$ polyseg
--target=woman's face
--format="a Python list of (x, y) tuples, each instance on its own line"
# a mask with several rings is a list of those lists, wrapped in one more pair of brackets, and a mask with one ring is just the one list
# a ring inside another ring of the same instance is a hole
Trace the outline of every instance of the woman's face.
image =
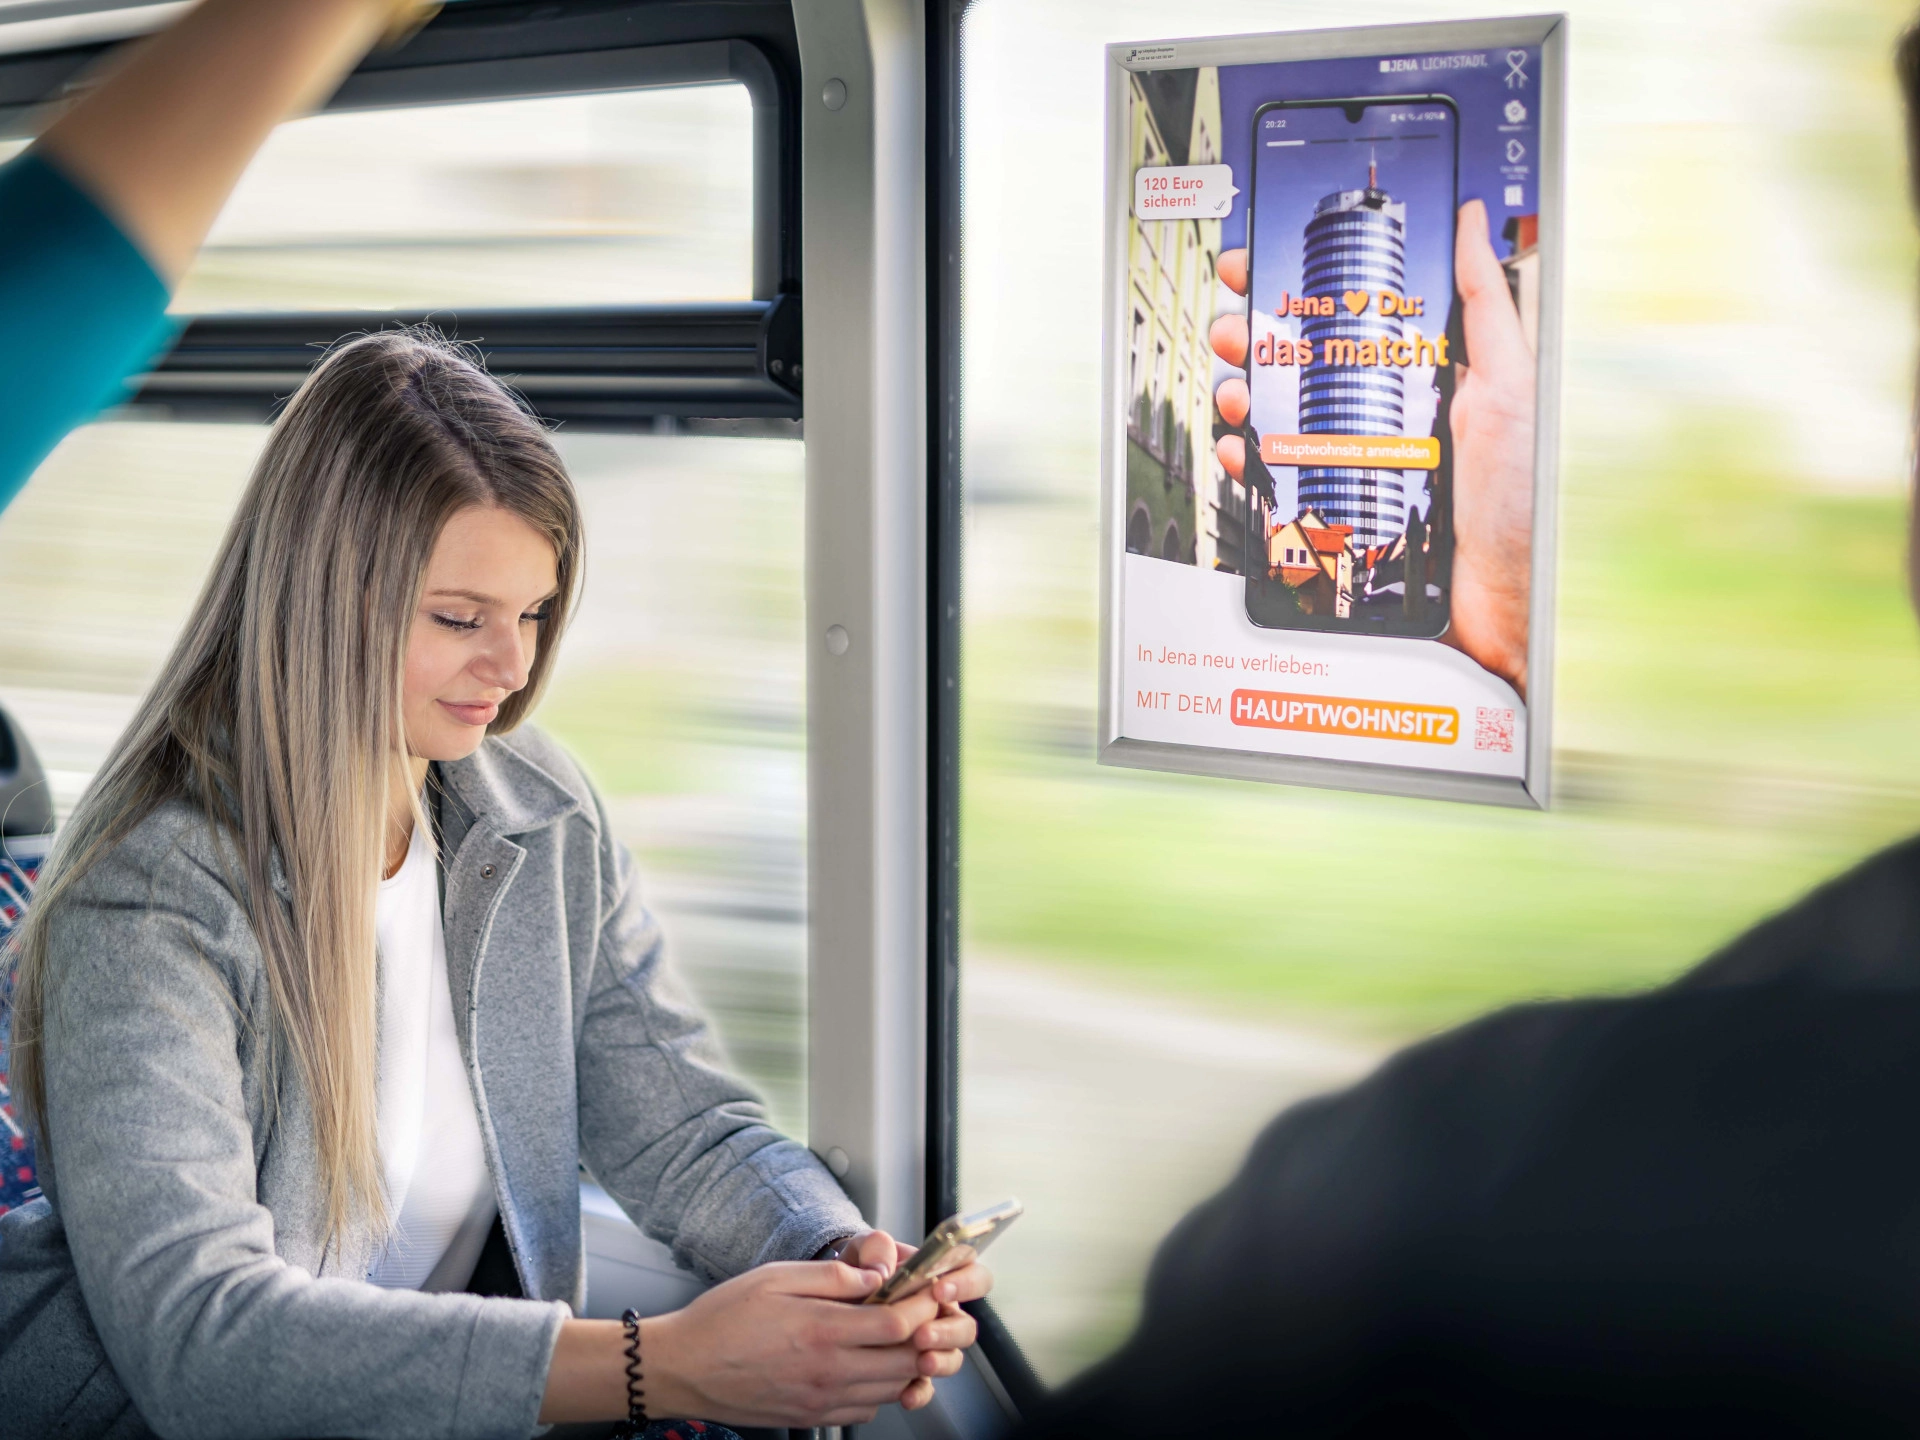
[(474, 506), (457, 512), (443, 528), (428, 564), (423, 596), (411, 627), (406, 654), (403, 705), (408, 751), (419, 760), (452, 761), (467, 757), (479, 747), (502, 702), (527, 684), (538, 644), (538, 621), (545, 615), (557, 589), (556, 555), (550, 542), (519, 517), (501, 508)]

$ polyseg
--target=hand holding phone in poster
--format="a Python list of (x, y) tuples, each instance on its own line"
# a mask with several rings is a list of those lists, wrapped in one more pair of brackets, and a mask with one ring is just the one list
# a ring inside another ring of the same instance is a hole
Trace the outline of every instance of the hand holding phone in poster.
[(1456, 245), (1456, 284), (1463, 301), (1467, 364), (1461, 368), (1451, 416), (1456, 453), (1454, 605), (1449, 641), (1526, 697), (1535, 449), (1536, 367), (1501, 266), (1491, 247), (1486, 207), (1477, 199), (1460, 208)]
[[(1502, 268), (1492, 249), (1485, 207), (1476, 199), (1459, 208), (1454, 249), (1455, 283), (1463, 305), (1464, 364), (1457, 366), (1449, 423), (1454, 447), (1454, 542), (1450, 626), (1442, 638), (1525, 695), (1531, 562), (1536, 367)], [(1209, 332), (1213, 350), (1228, 366), (1245, 367), (1251, 341), (1244, 314), (1218, 316)], [(1252, 399), (1245, 379), (1235, 375), (1220, 383), (1215, 403), (1226, 426), (1237, 433), (1248, 423)], [(1236, 248), (1220, 255), (1217, 276), (1236, 294), (1248, 293), (1248, 252)], [(1222, 467), (1243, 482), (1248, 462), (1243, 435), (1229, 432), (1216, 443)]]

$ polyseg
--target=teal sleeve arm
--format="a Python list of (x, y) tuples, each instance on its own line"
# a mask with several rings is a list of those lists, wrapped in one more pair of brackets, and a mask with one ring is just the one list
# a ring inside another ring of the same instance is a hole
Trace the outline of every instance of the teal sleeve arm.
[(33, 149), (0, 168), (0, 509), (4, 509), (63, 436), (123, 396), (126, 379), (146, 368), (173, 339), (175, 328), (166, 313), (169, 291), (145, 257), (93, 199)]

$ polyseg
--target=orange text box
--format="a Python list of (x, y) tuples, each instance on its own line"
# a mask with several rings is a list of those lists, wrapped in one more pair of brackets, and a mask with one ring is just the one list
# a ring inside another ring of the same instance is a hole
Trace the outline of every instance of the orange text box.
[(1446, 745), (1456, 743), (1460, 734), (1458, 714), (1453, 708), (1392, 701), (1349, 699), (1337, 697), (1241, 689), (1232, 692), (1229, 717), (1235, 725)]
[(1274, 433), (1261, 435), (1261, 457), (1268, 465), (1315, 466), (1432, 470), (1437, 468), (1441, 457), (1438, 437), (1381, 436), (1323, 434), (1307, 435)]

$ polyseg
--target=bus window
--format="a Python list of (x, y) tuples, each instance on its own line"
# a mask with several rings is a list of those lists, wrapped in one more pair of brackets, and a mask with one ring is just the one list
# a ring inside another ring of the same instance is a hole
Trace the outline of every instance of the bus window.
[(752, 114), (747, 90), (737, 83), (662, 89), (524, 98), (318, 115), (282, 125), (255, 158), (174, 299), (175, 311), (424, 310), (458, 306), (579, 306), (746, 299), (752, 294)]
[[(1751, 923), (1906, 831), (1920, 818), (1920, 663), (1902, 575), (1914, 253), (1890, 54), (1911, 7), (1798, 0), (1780, 7), (1572, 2), (1570, 164), (1579, 197), (1568, 242), (1556, 805), (1545, 814), (1107, 769), (1095, 765), (1103, 138), (1100, 45), (1262, 28), (1430, 20), (1479, 13), (1450, 3), (1376, 3), (1253, 11), (1243, 4), (975, 0), (963, 25), (965, 554), (962, 724), (960, 1185), (969, 1208), (1018, 1193), (1028, 1214), (993, 1250), (996, 1307), (1046, 1380), (1061, 1381), (1115, 1346), (1131, 1323), (1152, 1246), (1236, 1167), (1255, 1132), (1290, 1099), (1353, 1081), (1393, 1047), (1515, 1000), (1642, 988), (1673, 976)], [(1187, 477), (1140, 468), (1140, 554), (1230, 569), (1233, 491), (1201, 435)], [(1183, 349), (1233, 297), (1182, 284), (1196, 249), (1162, 221), (1144, 226), (1159, 297), (1112, 318), (1136, 370)], [(1184, 134), (1210, 119), (1169, 88), (1154, 123)]]
[[(548, 697), (534, 718), (574, 751), (602, 789), (680, 971), (710, 1010), (730, 1059), (766, 1095), (778, 1125), (805, 1136), (805, 737), (801, 582), (803, 450), (794, 423), (664, 420), (644, 433), (598, 433), (565, 424), (553, 436), (580, 489), (588, 533), (583, 596)], [(740, 86), (707, 87), (321, 116), (285, 126), (248, 176), (180, 295), (183, 310), (563, 305), (744, 297), (751, 293), (750, 108)], [(0, 701), (20, 722), (49, 770), (59, 815), (68, 812), (165, 658), (267, 433), (260, 424), (159, 423), (132, 409), (72, 434), (0, 521)]]

